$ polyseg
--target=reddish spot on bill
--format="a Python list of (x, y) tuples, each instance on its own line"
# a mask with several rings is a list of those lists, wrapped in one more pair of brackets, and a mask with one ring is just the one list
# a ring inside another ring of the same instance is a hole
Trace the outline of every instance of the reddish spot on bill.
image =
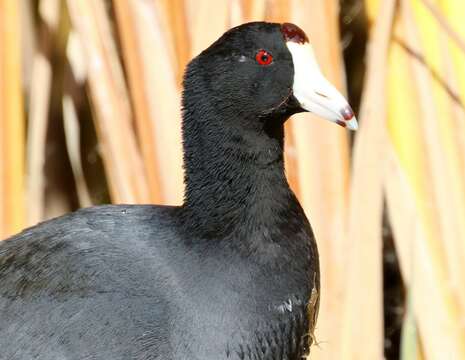
[(283, 23), (281, 26), (281, 31), (283, 35), (286, 42), (290, 41), (302, 44), (308, 42), (309, 42), (305, 32), (296, 25), (291, 23)]
[(336, 123), (341, 126), (344, 127), (346, 127), (346, 123), (342, 121), (338, 120), (337, 119)]
[(354, 116), (354, 113), (350, 106), (348, 106), (340, 111), (345, 120), (347, 121), (351, 120)]

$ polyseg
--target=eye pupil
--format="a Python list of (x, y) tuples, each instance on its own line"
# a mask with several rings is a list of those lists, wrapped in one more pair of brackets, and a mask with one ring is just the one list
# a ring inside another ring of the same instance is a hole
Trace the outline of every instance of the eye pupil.
[(261, 49), (263, 50), (259, 50), (256, 56), (256, 60), (258, 63), (259, 64), (263, 66), (271, 64), (271, 63), (273, 59), (272, 55), (265, 50)]

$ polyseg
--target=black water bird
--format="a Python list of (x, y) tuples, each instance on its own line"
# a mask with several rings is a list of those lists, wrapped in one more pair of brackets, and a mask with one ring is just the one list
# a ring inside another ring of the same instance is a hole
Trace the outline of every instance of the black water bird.
[(286, 181), (283, 163), (283, 124), (294, 112), (311, 111), (354, 130), (358, 124), (347, 102), (321, 75), (306, 35), (296, 25), (255, 22), (231, 29), (188, 64), (184, 80), (183, 109), (184, 160), (186, 189), (184, 206), (113, 205), (88, 208), (45, 222), (24, 231), (0, 244), (0, 358), (20, 360), (97, 359), (217, 360), (226, 359), (300, 359), (308, 350), (318, 305), (319, 281), (318, 253), (312, 231), (301, 207)]

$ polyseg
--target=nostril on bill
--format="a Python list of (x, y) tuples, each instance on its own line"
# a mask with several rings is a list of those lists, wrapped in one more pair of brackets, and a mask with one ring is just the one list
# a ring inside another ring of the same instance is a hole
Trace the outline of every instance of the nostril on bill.
[(321, 93), (317, 92), (314, 93), (319, 96), (324, 98), (328, 98), (329, 97)]
[(343, 116), (344, 120), (348, 121), (352, 119), (354, 117), (354, 113), (351, 107), (349, 106), (348, 106), (341, 110), (341, 115)]

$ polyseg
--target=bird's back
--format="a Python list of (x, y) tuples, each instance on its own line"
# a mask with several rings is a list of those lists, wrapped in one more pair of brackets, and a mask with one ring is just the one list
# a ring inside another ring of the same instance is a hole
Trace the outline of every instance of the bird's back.
[[(38, 225), (0, 244), (0, 359), (127, 359), (131, 358), (158, 359), (163, 357), (142, 357), (137, 351), (155, 354), (168, 354), (168, 334), (169, 300), (172, 289), (169, 277), (171, 251), (177, 246), (176, 237), (172, 230), (172, 213), (175, 208), (155, 206), (104, 206), (79, 211)], [(150, 351), (150, 346), (155, 343), (158, 351)]]

